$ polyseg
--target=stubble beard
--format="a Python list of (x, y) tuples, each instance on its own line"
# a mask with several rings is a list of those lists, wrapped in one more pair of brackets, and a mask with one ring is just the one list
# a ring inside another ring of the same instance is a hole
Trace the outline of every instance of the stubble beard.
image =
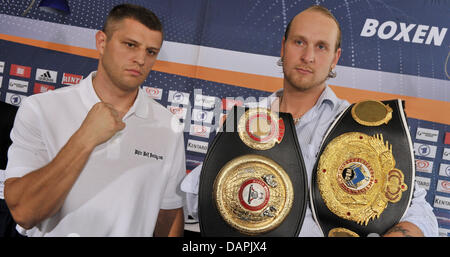
[(317, 80), (307, 81), (302, 81), (303, 76), (300, 75), (299, 79), (294, 78), (294, 76), (291, 76), (287, 71), (286, 73), (286, 69), (283, 64), (283, 70), (284, 78), (292, 88), (297, 90), (303, 92), (310, 90), (324, 84), (325, 82), (328, 78), (328, 74), (324, 76), (324, 77)]

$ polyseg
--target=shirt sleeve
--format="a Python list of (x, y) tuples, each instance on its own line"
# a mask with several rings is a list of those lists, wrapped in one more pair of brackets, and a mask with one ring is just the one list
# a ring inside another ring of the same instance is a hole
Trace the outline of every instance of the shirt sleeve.
[(10, 135), (11, 137), (12, 143), (8, 151), (8, 163), (5, 172), (5, 179), (13, 177), (21, 177), (32, 171), (40, 168), (49, 163), (49, 157), (44, 143), (42, 137), (42, 132), (40, 128), (39, 116), (36, 110), (37, 106), (33, 104), (31, 97), (27, 97), (22, 103), (18, 111), (15, 119), (13, 128)]
[(404, 216), (401, 220), (401, 222), (405, 221), (410, 222), (417, 226), (423, 232), (424, 236), (429, 237), (438, 237), (438, 226), (437, 219), (433, 212), (433, 209), (430, 204), (426, 201), (425, 197), (427, 193), (425, 189), (421, 187), (416, 183), (415, 185), (413, 197), (411, 204), (409, 208)]
[(183, 207), (184, 193), (181, 191), (180, 184), (186, 173), (185, 155), (184, 146), (184, 141), (183, 132), (179, 132), (176, 136), (177, 137), (176, 142), (174, 146), (173, 154), (167, 156), (167, 162), (170, 162), (169, 169), (169, 176), (166, 187), (163, 199), (162, 198), (161, 209), (174, 209)]

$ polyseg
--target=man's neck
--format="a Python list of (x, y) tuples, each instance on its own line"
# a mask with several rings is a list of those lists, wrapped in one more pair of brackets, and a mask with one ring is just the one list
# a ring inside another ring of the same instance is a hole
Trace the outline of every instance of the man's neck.
[(112, 105), (119, 113), (120, 117), (123, 117), (129, 110), (133, 104), (137, 96), (138, 90), (130, 91), (126, 91), (122, 90), (114, 84), (105, 74), (101, 72), (97, 72), (96, 76), (94, 77), (92, 82), (95, 92), (102, 102), (108, 103)]
[(300, 118), (301, 117), (314, 106), (325, 88), (326, 87), (324, 83), (320, 85), (314, 87), (305, 91), (299, 90), (285, 83), (283, 90), (283, 94), (280, 100), (280, 112), (291, 113), (294, 119)]

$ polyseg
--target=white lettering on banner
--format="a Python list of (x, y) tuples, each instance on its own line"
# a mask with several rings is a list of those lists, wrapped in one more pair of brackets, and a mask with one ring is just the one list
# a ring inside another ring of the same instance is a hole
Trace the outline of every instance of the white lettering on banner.
[(197, 124), (191, 124), (190, 129), (190, 135), (195, 136), (201, 137), (204, 138), (209, 138), (210, 133), (211, 129), (211, 127), (199, 125)]
[(441, 163), (440, 166), (439, 175), (441, 176), (445, 176), (450, 177), (450, 164)]
[(437, 195), (435, 197), (434, 203), (434, 207), (440, 208), (448, 210), (450, 210), (450, 198)]
[(195, 140), (189, 139), (187, 143), (187, 150), (189, 151), (202, 153), (206, 154), (207, 152), (208, 146), (208, 142), (206, 142)]
[[(363, 27), (361, 31), (360, 36), (365, 37), (371, 37), (376, 34), (380, 39), (386, 40), (394, 37), (393, 40), (398, 41), (401, 39), (405, 42), (409, 42), (430, 45), (432, 41), (435, 46), (441, 46), (446, 34), (448, 28), (444, 28), (440, 29), (439, 27), (432, 26), (424, 25), (411, 24), (407, 25), (406, 23), (400, 22), (398, 27), (396, 22), (392, 21), (386, 21), (381, 24), (381, 26), (379, 20), (367, 18)], [(410, 36), (414, 28), (416, 28), (411, 41)], [(398, 33), (398, 28), (400, 30)]]
[(442, 159), (445, 160), (449, 160), (450, 162), (450, 148), (444, 148)]
[(0, 73), (3, 73), (4, 72), (5, 62), (1, 61), (0, 64)]
[(444, 180), (438, 180), (437, 188), (436, 190), (440, 192), (446, 193), (450, 193), (450, 181)]
[(432, 145), (422, 144), (418, 143), (414, 143), (414, 151), (416, 156), (421, 156), (431, 158), (435, 158), (437, 147)]
[(5, 102), (16, 106), (20, 106), (21, 103), (24, 98), (26, 98), (26, 96), (24, 95), (9, 93), (7, 93), (5, 98)]
[(35, 79), (39, 81), (49, 82), (52, 83), (56, 83), (57, 76), (57, 72), (56, 71), (40, 69), (38, 68), (36, 71), (36, 75)]
[(438, 142), (439, 130), (428, 129), (426, 128), (419, 128), (421, 127), (417, 128), (416, 139), (428, 141), (435, 142)]
[(168, 101), (174, 103), (176, 103), (184, 105), (188, 105), (189, 103), (189, 93), (187, 93), (176, 91), (170, 90), (168, 96)]
[(26, 93), (28, 90), (28, 88), (29, 82), (25, 81), (18, 80), (14, 79), (10, 79), (8, 89), (10, 90), (22, 92)]
[(432, 173), (433, 165), (433, 161), (430, 161), (417, 159), (415, 161), (416, 166), (416, 171), (430, 173)]
[(156, 100), (160, 100), (162, 99), (162, 95), (163, 89), (159, 88), (150, 87), (146, 86), (143, 86), (143, 90), (147, 93), (147, 95)]
[(430, 189), (431, 179), (429, 178), (417, 176), (415, 178), (415, 183), (416, 181), (418, 185), (423, 188), (427, 190), (429, 190)]
[(83, 76), (74, 74), (64, 73), (63, 75), (62, 84), (67, 85), (75, 85), (79, 83), (83, 78)]
[(0, 76), (0, 89), (2, 86), (3, 77), (1, 76)]

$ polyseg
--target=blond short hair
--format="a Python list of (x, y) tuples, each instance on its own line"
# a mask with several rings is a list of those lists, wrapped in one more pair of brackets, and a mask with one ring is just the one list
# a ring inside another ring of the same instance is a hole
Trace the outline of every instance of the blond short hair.
[[(326, 8), (322, 6), (318, 5), (313, 5), (303, 11), (315, 11), (325, 15), (326, 16), (332, 19), (336, 24), (338, 28), (338, 32), (337, 39), (335, 47), (335, 51), (341, 47), (341, 30), (339, 22), (337, 20), (333, 14)], [(291, 19), (292, 20), (288, 23), (284, 36), (285, 40), (287, 39), (292, 21), (295, 17)]]

